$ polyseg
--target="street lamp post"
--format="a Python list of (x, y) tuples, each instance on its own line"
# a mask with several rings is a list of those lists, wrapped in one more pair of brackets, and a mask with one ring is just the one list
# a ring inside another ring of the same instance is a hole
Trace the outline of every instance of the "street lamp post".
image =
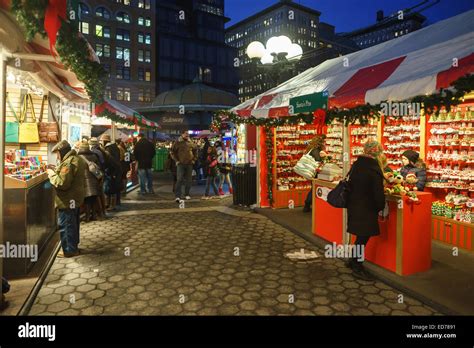
[(264, 69), (268, 72), (274, 82), (278, 84), (287, 79), (287, 73), (293, 70), (302, 57), (303, 51), (301, 46), (295, 43), (292, 43), (291, 39), (286, 36), (279, 36), (277, 37), (272, 37), (267, 41), (266, 46), (262, 43), (258, 41), (251, 42), (246, 49), (247, 56), (254, 62), (257, 67)]

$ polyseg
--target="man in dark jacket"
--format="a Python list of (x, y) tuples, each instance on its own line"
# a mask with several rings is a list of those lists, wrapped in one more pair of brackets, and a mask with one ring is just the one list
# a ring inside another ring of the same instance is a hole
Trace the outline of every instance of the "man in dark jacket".
[[(382, 147), (377, 141), (368, 141), (364, 147), (364, 154), (358, 157), (358, 158), (351, 168), (349, 184), (351, 189), (348, 199), (348, 208), (347, 206), (348, 219), (347, 232), (356, 236), (355, 247), (355, 251), (359, 251), (363, 252), (370, 238), (380, 234), (378, 219), (378, 213), (385, 208), (385, 199), (383, 181), (383, 174), (377, 159), (382, 153)], [(353, 275), (358, 278), (364, 280), (373, 280), (371, 276), (364, 268), (362, 263), (364, 258), (360, 259), (360, 255), (357, 257), (354, 257), (349, 260), (348, 265), (353, 271)]]
[(103, 134), (100, 139), (100, 140), (105, 157), (106, 169), (105, 174), (106, 174), (104, 191), (107, 196), (107, 205), (109, 208), (109, 210), (116, 210), (116, 205), (120, 205), (120, 188), (122, 173), (122, 167), (120, 161), (120, 151), (117, 145), (111, 141), (111, 137), (107, 134)]
[(146, 188), (148, 189), (148, 193), (154, 194), (153, 186), (152, 167), (152, 161), (156, 153), (155, 146), (149, 140), (145, 138), (143, 134), (138, 134), (138, 141), (134, 149), (134, 156), (138, 164), (138, 172), (140, 184), (140, 194), (147, 194)]
[(84, 201), (85, 192), (84, 189), (86, 164), (83, 159), (78, 156), (75, 150), (72, 150), (70, 144), (64, 140), (53, 146), (52, 152), (57, 154), (58, 159), (61, 163), (53, 170), (48, 168), (48, 174), (50, 182), (55, 189), (56, 195), (55, 202), (58, 209), (58, 227), (60, 234), (62, 252), (58, 252), (58, 257), (73, 257), (79, 255), (79, 250), (80, 208)]
[(175, 160), (177, 167), (177, 183), (175, 195), (177, 203), (182, 199), (182, 186), (185, 185), (185, 199), (187, 200), (191, 199), (190, 194), (190, 190), (192, 183), (192, 177), (193, 165), (198, 158), (197, 150), (193, 142), (189, 138), (188, 131), (184, 131), (178, 141), (173, 144), (171, 151), (171, 157)]

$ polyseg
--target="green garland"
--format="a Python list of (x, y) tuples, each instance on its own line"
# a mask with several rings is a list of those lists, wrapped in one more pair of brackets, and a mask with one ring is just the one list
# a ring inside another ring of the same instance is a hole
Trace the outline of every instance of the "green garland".
[[(442, 89), (438, 92), (428, 96), (424, 95), (414, 97), (401, 102), (419, 103), (423, 106), (427, 114), (435, 113), (439, 114), (440, 110), (444, 108), (449, 112), (453, 106), (461, 104), (464, 95), (474, 90), (474, 74), (469, 74), (458, 79), (451, 84), (452, 89)], [(309, 124), (313, 122), (313, 115), (309, 114), (300, 114), (292, 116), (273, 118), (268, 118), (242, 117), (232, 112), (225, 110), (215, 112), (211, 126), (216, 129), (220, 129), (222, 122), (229, 121), (236, 124), (249, 124), (257, 126), (274, 127), (285, 125), (292, 125), (300, 123), (304, 123)], [(326, 124), (330, 124), (334, 121), (338, 121), (347, 125), (358, 123), (365, 126), (372, 119), (379, 119), (383, 104), (388, 102), (385, 101), (376, 105), (367, 104), (354, 107), (350, 109), (332, 108), (326, 111)]]
[(273, 159), (274, 149), (273, 128), (269, 127), (265, 127), (264, 129), (266, 137), (265, 140), (266, 149), (267, 167), (267, 195), (270, 205), (273, 205), (274, 200), (273, 199)]
[[(93, 103), (101, 104), (103, 100), (103, 94), (106, 84), (106, 71), (100, 64), (89, 59), (89, 47), (87, 41), (80, 35), (74, 22), (63, 22), (58, 34), (56, 45), (56, 49), (59, 53), (61, 62), (69, 69), (75, 73), (79, 80), (85, 84), (85, 88)], [(47, 37), (44, 26), (45, 11), (48, 5), (48, 0), (12, 0), (11, 10), (19, 23), (25, 30), (27, 40), (31, 41), (37, 33), (43, 37)]]
[[(273, 204), (273, 129), (271, 128), (284, 125), (293, 125), (301, 123), (311, 124), (315, 120), (312, 114), (300, 114), (291, 116), (276, 118), (268, 118), (242, 117), (232, 112), (225, 110), (215, 112), (210, 128), (212, 130), (218, 130), (222, 128), (222, 122), (231, 122), (235, 124), (248, 124), (263, 127), (266, 135), (267, 177), (268, 198), (271, 205)], [(438, 114), (444, 108), (449, 112), (452, 107), (462, 103), (464, 95), (474, 91), (474, 74), (468, 74), (458, 79), (451, 84), (452, 89), (441, 89), (437, 94), (418, 96), (404, 102), (420, 103), (425, 110), (426, 114)], [(326, 124), (330, 124), (336, 120), (347, 125), (358, 123), (362, 125), (368, 124), (371, 119), (380, 119), (382, 107), (382, 103), (375, 105), (367, 104), (348, 109), (333, 108), (326, 111)]]
[(136, 124), (132, 121), (128, 119), (125, 119), (119, 116), (115, 113), (109, 110), (106, 109), (104, 110), (95, 116), (107, 118), (114, 122), (128, 125), (132, 126)]

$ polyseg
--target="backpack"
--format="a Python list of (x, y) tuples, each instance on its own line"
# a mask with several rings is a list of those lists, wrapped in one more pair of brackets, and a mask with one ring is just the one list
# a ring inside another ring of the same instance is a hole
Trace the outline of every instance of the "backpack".
[(103, 178), (104, 174), (98, 165), (95, 163), (86, 159), (85, 156), (81, 155), (82, 159), (85, 161), (88, 166), (88, 170), (93, 174), (96, 179), (100, 181)]

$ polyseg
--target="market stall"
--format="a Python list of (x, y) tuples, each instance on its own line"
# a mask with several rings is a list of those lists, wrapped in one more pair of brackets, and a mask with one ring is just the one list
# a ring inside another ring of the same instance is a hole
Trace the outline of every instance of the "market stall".
[[(430, 186), (449, 187), (457, 191), (446, 197), (451, 201), (441, 209), (432, 208), (435, 213), (443, 212), (445, 216), (466, 219), (471, 208), (464, 201), (464, 210), (455, 204), (466, 200), (470, 194), (470, 166), (474, 158), (474, 151), (470, 146), (471, 133), (469, 94), (473, 89), (474, 55), (474, 24), (472, 20), (474, 11), (469, 11), (404, 36), (345, 56), (329, 60), (260, 95), (232, 109), (223, 119), (259, 126), (258, 157), (258, 206), (263, 207), (290, 207), (287, 203), (301, 204), (302, 194), (288, 186), (290, 194), (280, 198), (277, 186), (283, 182), (274, 173), (285, 172), (290, 177), (295, 174), (290, 170), (303, 153), (282, 147), (278, 142), (279, 137), (283, 138), (283, 146), (298, 143), (306, 144), (305, 133), (315, 125), (327, 124), (317, 132), (326, 134), (326, 149), (333, 165), (339, 165), (345, 174), (369, 138), (378, 139), (384, 147), (391, 168), (397, 170), (401, 167), (401, 154), (408, 149), (414, 149), (427, 162), (429, 177), (428, 187), (424, 193), (416, 193), (410, 198), (401, 190), (398, 200), (418, 201), (407, 211), (395, 204), (390, 204), (391, 219), (385, 237), (396, 238), (386, 246), (381, 246), (384, 235), (373, 239), (372, 246), (401, 256), (410, 264), (394, 267), (401, 258), (380, 259), (373, 255), (367, 257), (381, 266), (401, 274), (425, 271), (430, 259), (429, 251), (423, 252), (419, 263), (414, 261), (406, 243), (396, 244), (403, 240), (423, 245), (428, 251), (431, 240), (429, 233), (432, 223), (429, 211), (434, 196), (444, 198), (448, 192), (433, 191)], [(349, 236), (345, 231), (346, 217), (343, 209), (335, 209), (320, 201), (334, 183), (316, 181), (313, 192), (315, 201), (313, 208), (314, 233), (331, 242), (349, 242)], [(456, 234), (456, 244), (469, 250), (472, 246), (471, 229), (466, 227), (466, 220), (455, 232), (453, 221), (443, 222), (432, 232), (452, 237), (443, 240), (453, 242), (452, 234)], [(296, 113), (291, 101), (298, 98), (311, 98), (324, 92), (328, 93), (328, 109)], [(405, 224), (406, 215), (421, 223), (420, 231), (410, 231), (411, 226)], [(279, 150), (281, 154), (298, 154), (287, 163), (277, 157)], [(413, 233), (420, 239), (412, 240), (404, 233)], [(439, 232), (443, 223), (447, 231)], [(440, 147), (439, 139), (446, 141)], [(286, 172), (282, 167), (287, 164)]]
[[(37, 248), (38, 253), (35, 258), (23, 257), (11, 257), (0, 260), (0, 273), (9, 277), (17, 277), (26, 275), (42, 255), (56, 230), (56, 224), (54, 204), (54, 192), (45, 173), (47, 164), (56, 164), (56, 157), (51, 155), (51, 148), (60, 140), (62, 135), (69, 139), (67, 133), (63, 133), (68, 126), (68, 120), (79, 114), (77, 121), (81, 128), (80, 134), (90, 134), (90, 129), (87, 110), (91, 90), (103, 88), (98, 78), (100, 67), (98, 60), (85, 39), (79, 34), (72, 23), (61, 24), (47, 33), (37, 20), (42, 11), (46, 11), (47, 4), (34, 6), (26, 2), (12, 8), (9, 0), (0, 1), (0, 98), (1, 102), (0, 115), (0, 160), (4, 166), (0, 181), (0, 204), (3, 208), (0, 214), (0, 242), (24, 249), (31, 247)], [(55, 46), (57, 30), (62, 30), (61, 41)], [(77, 49), (82, 51), (80, 58), (73, 50)], [(81, 82), (78, 76), (85, 79), (87, 83)], [(65, 106), (71, 114), (65, 112)]]

